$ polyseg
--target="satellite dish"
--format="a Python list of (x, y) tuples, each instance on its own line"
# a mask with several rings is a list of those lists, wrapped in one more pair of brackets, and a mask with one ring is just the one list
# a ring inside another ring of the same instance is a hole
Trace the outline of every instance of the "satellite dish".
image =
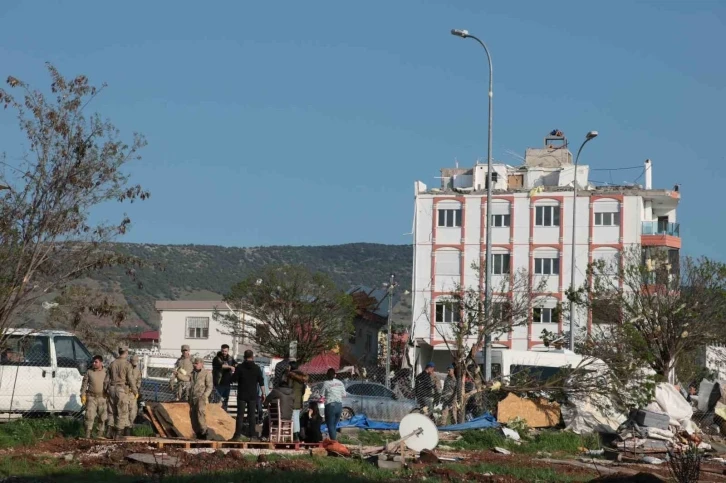
[(412, 413), (405, 416), (401, 421), (399, 427), (399, 433), (404, 443), (410, 450), (418, 452), (425, 450), (433, 450), (437, 445), (439, 441), (438, 431), (435, 425), (431, 419), (425, 415), (417, 413)]

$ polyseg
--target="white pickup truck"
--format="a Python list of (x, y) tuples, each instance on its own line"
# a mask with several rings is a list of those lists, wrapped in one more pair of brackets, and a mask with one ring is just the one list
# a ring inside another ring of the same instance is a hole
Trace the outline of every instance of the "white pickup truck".
[(21, 329), (9, 329), (0, 340), (0, 413), (11, 414), (53, 413), (61, 415), (81, 411), (80, 390), (82, 378), (90, 364), (92, 355), (79, 339), (73, 334), (65, 331)]

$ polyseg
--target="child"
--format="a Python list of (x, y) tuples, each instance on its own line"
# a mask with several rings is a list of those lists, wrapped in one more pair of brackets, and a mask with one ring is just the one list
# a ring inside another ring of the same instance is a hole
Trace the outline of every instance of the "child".
[(301, 435), (305, 443), (318, 443), (322, 441), (321, 425), (323, 421), (316, 401), (309, 401), (308, 406), (308, 410), (303, 413), (300, 419)]

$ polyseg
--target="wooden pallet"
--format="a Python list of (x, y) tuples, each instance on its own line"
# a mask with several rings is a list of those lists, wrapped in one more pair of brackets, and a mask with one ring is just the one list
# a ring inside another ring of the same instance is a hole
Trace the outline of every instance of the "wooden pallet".
[[(271, 450), (276, 449), (301, 450), (319, 448), (323, 446), (321, 444), (299, 443), (255, 442), (221, 441), (179, 439), (148, 437), (126, 437), (122, 440), (116, 440), (112, 443), (138, 443), (147, 444), (158, 449), (173, 447), (186, 449), (197, 448), (230, 449), (267, 449)], [(99, 442), (104, 441), (108, 442), (108, 440), (99, 440)]]

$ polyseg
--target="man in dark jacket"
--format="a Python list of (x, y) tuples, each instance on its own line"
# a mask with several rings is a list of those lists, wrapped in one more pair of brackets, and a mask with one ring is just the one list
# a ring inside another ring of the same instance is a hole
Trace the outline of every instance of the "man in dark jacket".
[(435, 366), (433, 362), (429, 362), (421, 373), (416, 377), (415, 384), (415, 391), (418, 404), (420, 408), (429, 414), (433, 411), (434, 399), (436, 395), (436, 386), (434, 378), (434, 374)]
[(232, 379), (235, 369), (235, 361), (229, 354), (229, 346), (225, 344), (221, 346), (221, 350), (213, 360), (213, 379), (214, 387), (222, 400), (222, 408), (227, 411)]
[(264, 377), (260, 368), (255, 364), (253, 352), (247, 349), (244, 353), (244, 361), (237, 366), (234, 372), (233, 377), (231, 382), (236, 382), (238, 386), (237, 395), (238, 400), (236, 425), (233, 440), (241, 440), (243, 437), (243, 422), (245, 411), (247, 411), (247, 437), (250, 438), (256, 437), (256, 415), (258, 392), (260, 389), (263, 402), (265, 397)]

